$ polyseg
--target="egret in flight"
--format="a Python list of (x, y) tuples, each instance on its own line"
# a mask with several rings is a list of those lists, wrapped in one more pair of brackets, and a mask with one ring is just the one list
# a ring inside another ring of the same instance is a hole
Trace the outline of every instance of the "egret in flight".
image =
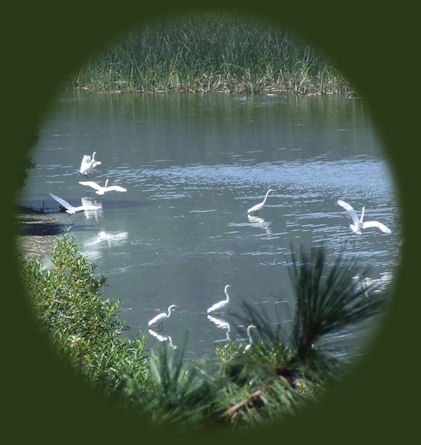
[(273, 189), (269, 189), (266, 193), (264, 200), (260, 203), (257, 204), (247, 210), (247, 213), (250, 214), (256, 213), (264, 206), (269, 194), (269, 193), (277, 191)]
[(252, 328), (256, 328), (256, 326), (254, 325), (249, 325), (247, 328), (247, 334), (249, 339), (249, 343), (246, 345), (245, 350), (246, 351), (248, 351), (251, 347), (253, 342), (250, 331)]
[(80, 181), (79, 184), (86, 186), (88, 186), (96, 190), (96, 194), (101, 195), (105, 195), (103, 194), (110, 191), (127, 192), (127, 191), (128, 190), (120, 186), (115, 185), (111, 186), (108, 186), (108, 180), (109, 182), (108, 178), (105, 182), (104, 188), (95, 182), (91, 181)]
[(226, 296), (226, 300), (222, 300), (216, 303), (207, 309), (207, 312), (208, 314), (215, 311), (219, 311), (225, 308), (225, 307), (229, 302), (229, 298), (228, 289), (233, 286), (229, 285), (225, 285), (224, 292)]
[(151, 326), (157, 323), (169, 318), (171, 315), (171, 311), (179, 307), (174, 304), (173, 304), (168, 307), (168, 311), (167, 313), (165, 312), (159, 314), (153, 318), (148, 322), (148, 326)]
[(89, 204), (84, 204), (80, 206), (77, 207), (73, 206), (65, 200), (51, 193), (50, 192), (50, 196), (66, 209), (66, 212), (70, 214), (74, 214), (77, 212), (82, 211), (93, 210), (97, 210), (102, 208), (102, 206), (98, 206)]
[(98, 165), (101, 165), (101, 161), (99, 161), (95, 160), (95, 156), (96, 152), (93, 152), (92, 157), (89, 155), (85, 155), (83, 156), (80, 168), (80, 173), (86, 176), (87, 176), (90, 170)]
[(365, 229), (373, 227), (379, 229), (381, 232), (389, 234), (392, 232), (388, 227), (381, 223), (377, 221), (363, 221), (365, 209), (365, 205), (363, 208), (362, 206), (361, 215), (359, 219), (357, 214), (351, 205), (347, 203), (342, 200), (338, 200), (337, 203), (339, 205), (347, 211), (352, 218), (353, 224), (350, 224), (350, 228), (353, 233), (360, 235), (363, 229)]

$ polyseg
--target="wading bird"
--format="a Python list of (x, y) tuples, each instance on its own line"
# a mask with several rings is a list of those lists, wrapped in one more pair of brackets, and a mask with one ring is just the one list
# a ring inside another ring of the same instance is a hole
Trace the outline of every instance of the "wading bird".
[(273, 189), (269, 189), (266, 193), (264, 200), (260, 203), (259, 203), (252, 207), (247, 210), (247, 213), (250, 214), (256, 213), (264, 206), (269, 194), (269, 193), (277, 191)]
[(82, 211), (86, 211), (97, 210), (102, 208), (102, 206), (98, 206), (86, 204), (76, 207), (72, 205), (63, 199), (51, 193), (50, 192), (50, 196), (55, 200), (63, 207), (65, 208), (67, 213), (71, 214), (75, 214), (77, 212)]
[(249, 325), (247, 328), (247, 334), (249, 339), (249, 343), (245, 346), (245, 351), (248, 351), (251, 347), (253, 342), (250, 331), (252, 328), (256, 328), (256, 326), (254, 325)]
[(101, 165), (101, 161), (97, 161), (95, 160), (95, 156), (96, 152), (93, 152), (92, 157), (89, 155), (85, 155), (83, 156), (80, 168), (80, 173), (86, 176), (87, 176), (90, 170), (98, 165)]
[(112, 186), (108, 186), (108, 180), (109, 182), (108, 178), (105, 182), (104, 188), (95, 182), (91, 181), (80, 181), (79, 184), (90, 187), (96, 190), (95, 194), (101, 195), (105, 195), (103, 194), (110, 191), (127, 192), (127, 191), (128, 190), (120, 186), (114, 185)]
[(368, 221), (364, 222), (363, 219), (364, 217), (365, 207), (366, 206), (362, 207), (360, 219), (357, 214), (351, 205), (347, 203), (342, 200), (338, 200), (337, 203), (339, 205), (347, 211), (352, 218), (353, 224), (350, 224), (350, 228), (353, 233), (360, 235), (363, 229), (365, 229), (373, 227), (379, 229), (381, 232), (390, 234), (391, 230), (383, 224), (377, 221)]
[(228, 288), (233, 287), (230, 285), (226, 285), (224, 289), (224, 292), (226, 296), (226, 300), (222, 300), (216, 303), (207, 309), (207, 312), (208, 314), (214, 311), (218, 311), (224, 309), (225, 307), (229, 302)]
[(159, 314), (153, 318), (148, 322), (148, 326), (151, 326), (157, 323), (169, 318), (171, 314), (171, 311), (179, 307), (173, 304), (168, 307), (168, 313), (164, 312)]

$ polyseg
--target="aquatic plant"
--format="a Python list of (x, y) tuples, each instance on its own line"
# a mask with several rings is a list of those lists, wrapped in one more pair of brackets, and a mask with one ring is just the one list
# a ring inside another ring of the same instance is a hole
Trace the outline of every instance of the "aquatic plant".
[(213, 13), (214, 14), (187, 15), (183, 17), (174, 16), (159, 23), (151, 23), (121, 39), (105, 50), (103, 54), (85, 65), (66, 85), (71, 88), (80, 88), (100, 92), (157, 92), (166, 91), (209, 92), (213, 91), (248, 94), (263, 92), (286, 92), (298, 94), (350, 93), (351, 88), (333, 66), (320, 54), (285, 31), (281, 31), (267, 23), (262, 23), (247, 17)]

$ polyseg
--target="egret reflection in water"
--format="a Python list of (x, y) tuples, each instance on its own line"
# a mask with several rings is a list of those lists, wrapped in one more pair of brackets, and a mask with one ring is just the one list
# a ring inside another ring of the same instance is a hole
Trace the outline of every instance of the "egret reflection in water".
[(163, 335), (151, 329), (148, 330), (148, 331), (150, 335), (151, 335), (161, 342), (168, 342), (169, 345), (172, 350), (177, 349), (177, 347), (173, 342), (172, 337), (169, 335)]
[(100, 217), (102, 217), (103, 213), (103, 208), (102, 203), (100, 200), (89, 197), (82, 197), (81, 199), (82, 205), (86, 207), (87, 209), (90, 208), (89, 210), (85, 210), (84, 212), (84, 216), (88, 219), (95, 219), (96, 222), (99, 222)]
[(227, 321), (223, 319), (218, 317), (212, 316), (208, 314), (207, 317), (210, 321), (214, 323), (217, 327), (222, 329), (226, 331), (226, 341), (231, 341), (231, 324)]
[(248, 219), (250, 223), (252, 223), (253, 226), (261, 228), (265, 230), (266, 234), (270, 235), (272, 234), (271, 223), (264, 220), (266, 219), (263, 218), (255, 215), (249, 214), (248, 215)]
[(107, 242), (108, 246), (111, 248), (112, 245), (120, 244), (128, 238), (128, 232), (121, 232), (113, 234), (114, 233), (108, 233), (105, 231), (101, 231), (92, 239), (84, 242), (85, 247), (89, 247), (93, 246)]

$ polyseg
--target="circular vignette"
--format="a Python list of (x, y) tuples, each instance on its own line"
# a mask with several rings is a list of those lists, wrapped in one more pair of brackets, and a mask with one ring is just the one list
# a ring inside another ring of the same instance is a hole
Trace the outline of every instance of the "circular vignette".
[[(8, 395), (17, 417), (34, 428), (41, 425), (51, 429), (52, 433), (74, 426), (76, 431), (85, 430), (87, 435), (110, 437), (128, 433), (133, 438), (139, 431), (139, 423), (127, 413), (123, 413), (111, 404), (105, 404), (74, 378), (71, 372), (60, 365), (45, 345), (41, 344), (23, 300), (15, 298), (13, 311), (22, 315), (20, 321), (11, 316), (7, 339), (23, 327), (15, 342), (8, 346), (17, 384)], [(357, 21), (358, 15), (350, 11), (347, 21), (338, 20), (332, 24), (328, 16), (322, 17), (327, 11), (308, 8), (297, 15), (293, 8), (270, 5), (264, 15), (250, 8), (252, 13), (279, 23), (280, 27), (290, 26), (299, 36), (313, 43), (333, 60), (338, 68), (358, 89), (371, 105), (371, 116), (395, 169), (394, 177), (405, 218), (408, 199), (401, 196), (405, 184), (398, 170), (402, 168), (392, 147), (399, 146), (390, 115), (386, 110), (384, 94), (395, 70), (379, 80), (379, 72), (385, 65), (377, 62), (387, 56), (381, 45), (377, 58), (373, 58), (373, 48), (378, 48), (380, 39), (377, 35), (370, 39), (372, 29), (368, 22), (375, 17), (373, 10), (363, 21)], [(132, 17), (113, 23), (113, 14), (109, 13), (106, 20), (98, 24), (99, 32), (94, 35), (89, 35), (96, 12), (90, 8), (82, 23), (78, 21), (76, 12), (69, 14), (68, 22), (82, 24), (79, 30), (83, 38), (62, 37), (71, 27), (66, 22), (61, 30), (59, 20), (53, 25), (44, 20), (46, 32), (26, 43), (28, 52), (38, 44), (47, 43), (56, 30), (58, 40), (45, 46), (39, 54), (39, 65), (46, 68), (36, 69), (29, 85), (24, 82), (25, 75), (18, 76), (13, 85), (21, 85), (21, 89), (15, 89), (21, 104), (24, 97), (30, 102), (20, 116), (24, 123), (22, 133), (15, 131), (12, 147), (20, 148), (12, 153), (13, 165), (21, 166), (22, 151), (32, 145), (38, 127), (48, 108), (48, 104), (56, 93), (67, 73), (81, 65), (84, 60), (123, 31), (140, 23)], [(323, 438), (328, 427), (333, 438), (350, 423), (350, 419), (370, 429), (384, 426), (373, 413), (376, 408), (379, 415), (388, 416), (375, 400), (380, 400), (387, 389), (392, 400), (398, 397), (396, 390), (388, 387), (388, 378), (400, 368), (388, 362), (388, 345), (396, 342), (391, 333), (392, 322), (402, 320), (401, 310), (394, 300), (381, 335), (372, 344), (370, 356), (354, 370), (354, 375), (319, 403), (323, 410), (308, 409), (282, 427), (283, 438)], [(395, 94), (390, 93), (387, 102), (400, 104)], [(399, 274), (395, 293), (402, 292), (401, 274)], [(11, 184), (16, 185), (19, 172), (11, 172)], [(33, 53), (28, 55), (29, 63), (35, 64), (36, 57)], [(358, 22), (360, 37), (348, 31), (354, 30)], [(54, 54), (61, 51), (67, 55), (54, 58)], [(13, 247), (10, 237), (5, 250)], [(384, 38), (385, 27), (380, 27), (380, 35)], [(150, 17), (154, 17), (157, 11), (151, 8)], [(46, 418), (55, 425), (45, 425)], [(298, 428), (304, 421), (308, 428)], [(35, 30), (29, 23), (26, 30)], [(255, 434), (251, 433), (247, 436), (252, 440)], [(274, 428), (273, 434), (282, 432)], [(15, 270), (12, 277), (18, 277)], [(97, 428), (104, 428), (102, 434)], [(50, 64), (58, 64), (52, 69)], [(26, 64), (16, 65), (23, 68)]]

